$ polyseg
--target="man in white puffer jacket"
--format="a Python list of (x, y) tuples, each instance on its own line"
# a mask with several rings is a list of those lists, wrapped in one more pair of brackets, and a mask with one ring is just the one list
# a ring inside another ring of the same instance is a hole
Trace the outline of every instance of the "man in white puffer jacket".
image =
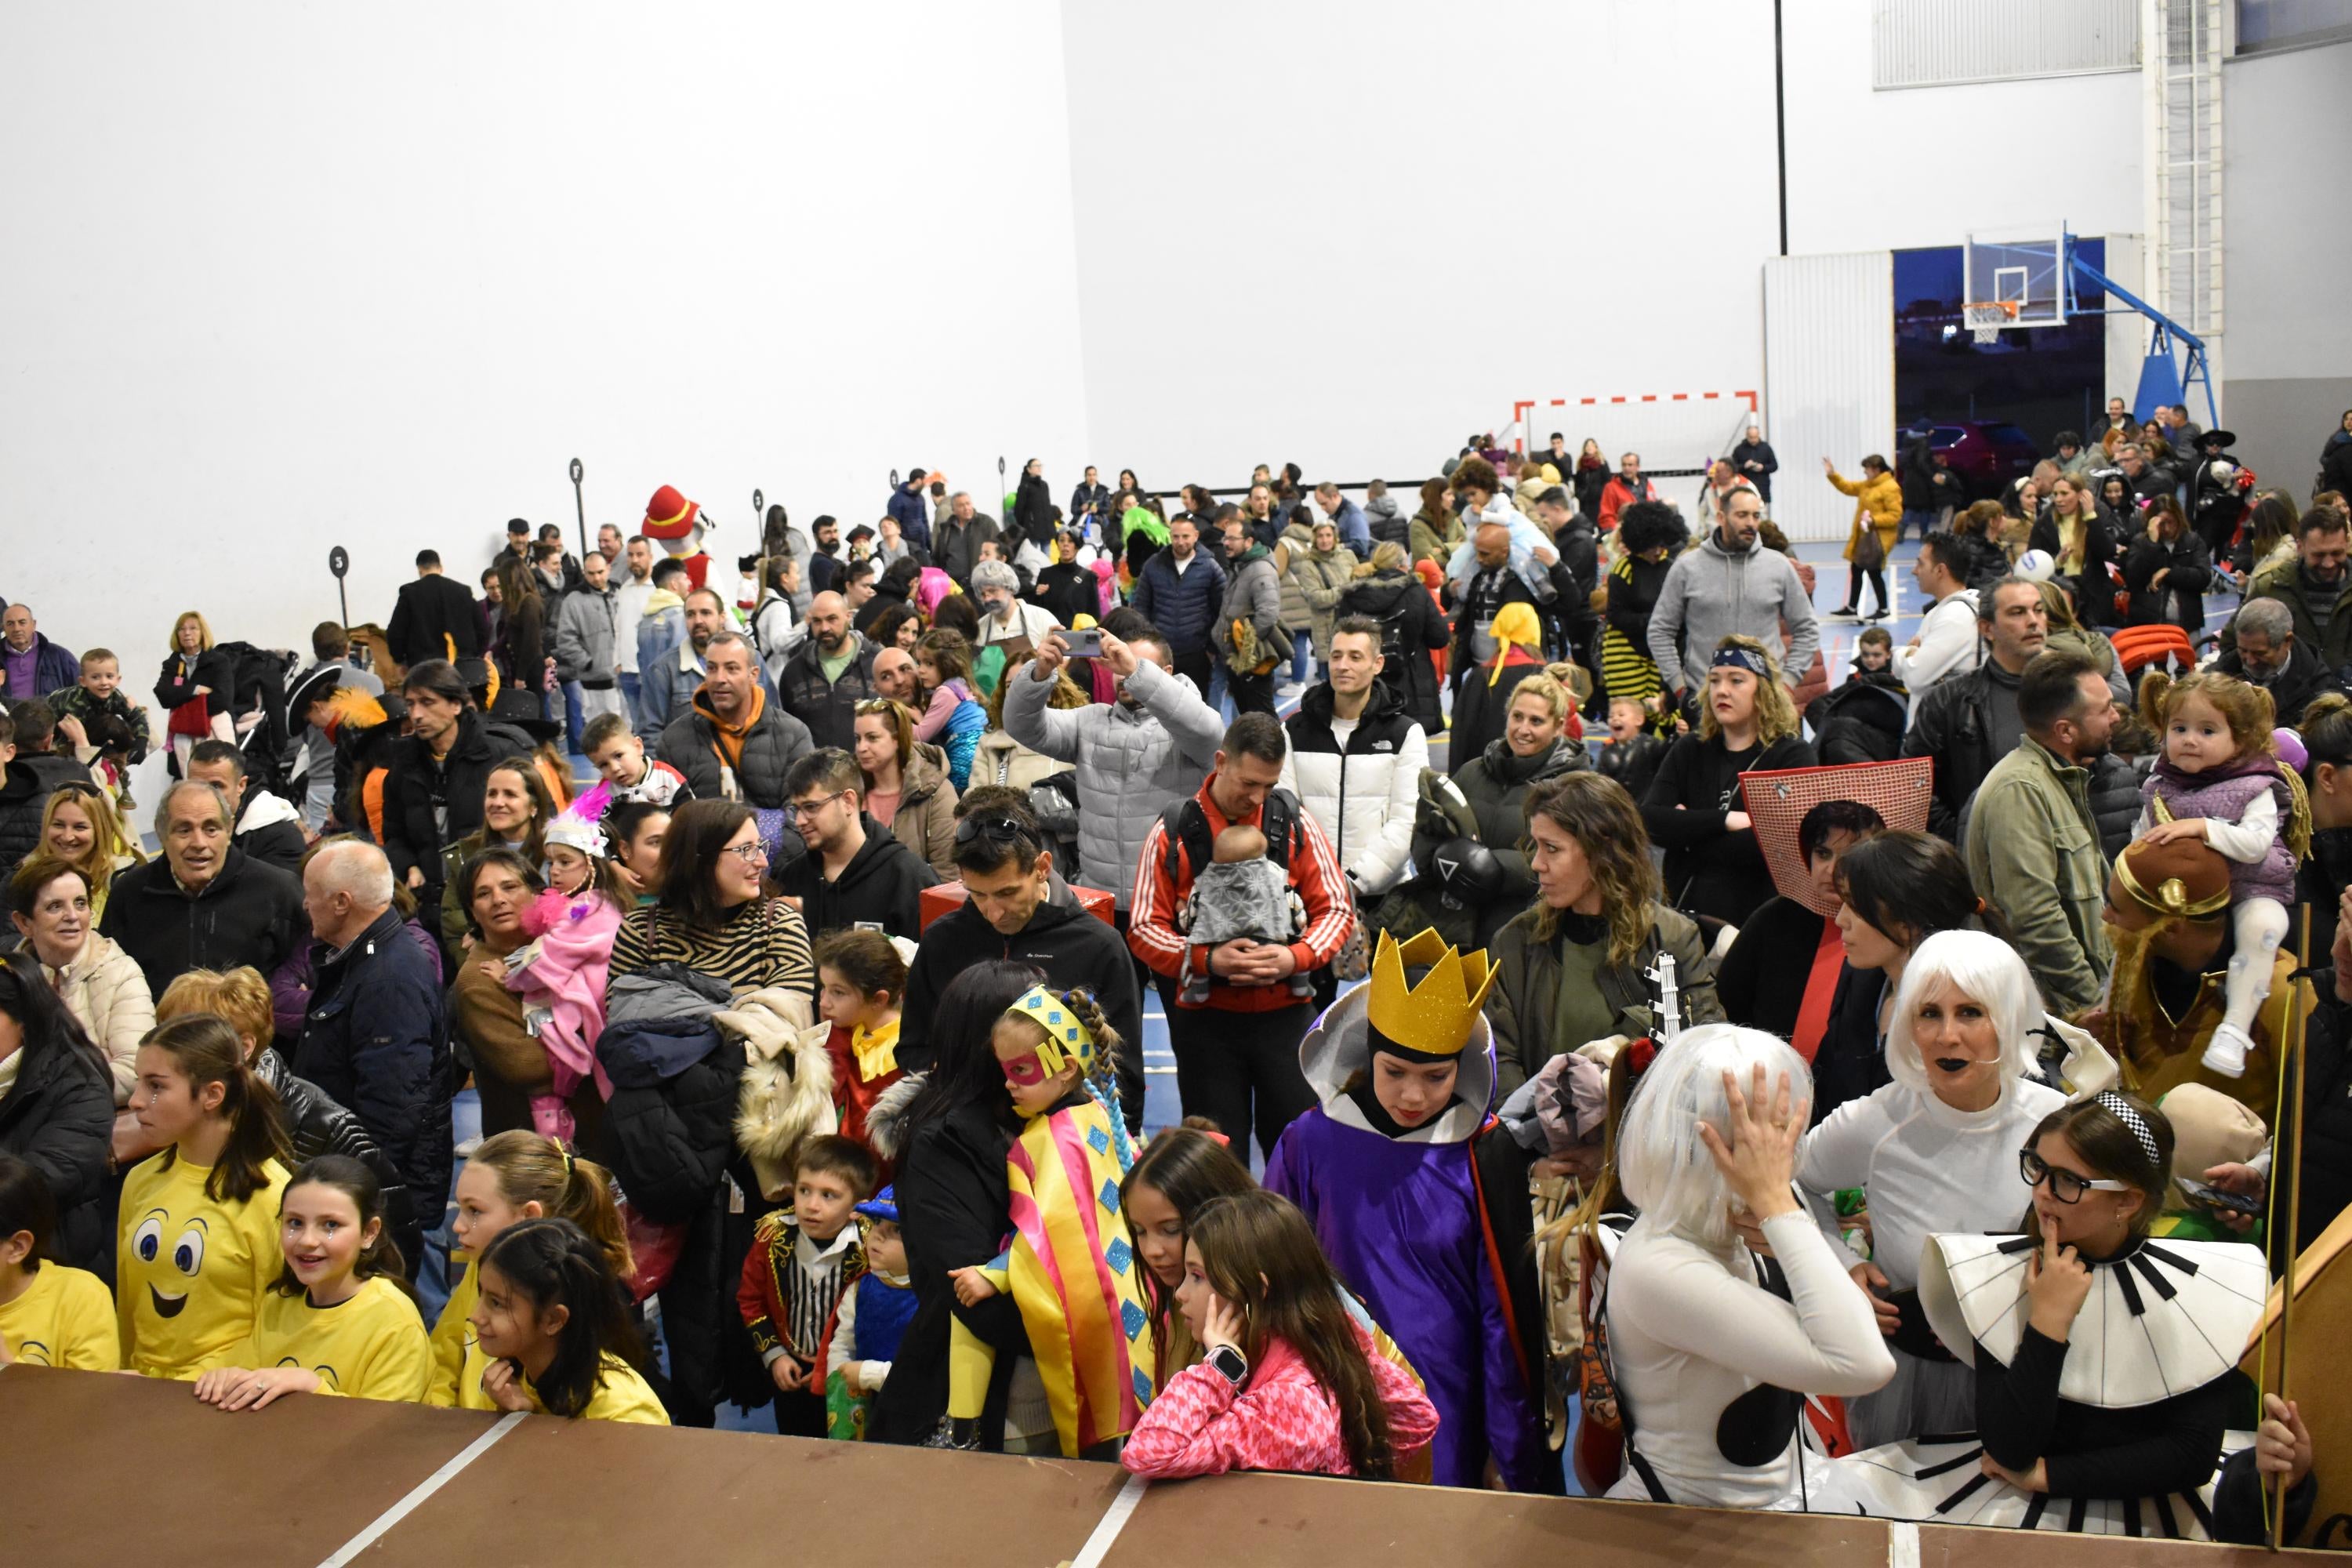
[(1328, 681), (1310, 688), (1286, 725), (1290, 743), (1279, 786), (1293, 792), (1323, 829), (1360, 908), (1386, 892), (1402, 877), (1409, 859), (1419, 776), (1429, 762), (1427, 739), (1419, 724), (1408, 719), (1398, 693), (1379, 679), (1383, 659), (1381, 626), (1369, 616), (1350, 616), (1338, 621), (1331, 635)]
[(1147, 837), (1167, 805), (1196, 795), (1223, 740), (1224, 721), (1185, 678), (1171, 673), (1171, 654), (1156, 634), (1126, 642), (1102, 633), (1102, 660), (1120, 679), (1117, 702), (1055, 710), (1045, 705), (1068, 653), (1062, 634), (1048, 634), (1026, 670), (1010, 679), (1003, 710), (1003, 729), (1020, 744), (1076, 767), (1079, 812), (1079, 864), (1074, 881), (1114, 892), (1122, 913), (1130, 900), (1137, 863)]

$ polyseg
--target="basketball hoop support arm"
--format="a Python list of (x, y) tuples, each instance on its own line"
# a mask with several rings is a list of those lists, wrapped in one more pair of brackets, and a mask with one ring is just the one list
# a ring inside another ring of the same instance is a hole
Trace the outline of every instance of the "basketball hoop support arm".
[(2176, 340), (2188, 350), (2187, 364), (2180, 378), (2184, 394), (2190, 385), (2201, 385), (2208, 402), (2209, 428), (2221, 424), (2211, 385), (2203, 340), (2126, 289), (2081, 257), (2073, 235), (2062, 232), (2066, 314), (2078, 314), (2074, 295), (2078, 281), (2099, 289), (2150, 321), (2154, 331), (2149, 352), (2171, 353)]

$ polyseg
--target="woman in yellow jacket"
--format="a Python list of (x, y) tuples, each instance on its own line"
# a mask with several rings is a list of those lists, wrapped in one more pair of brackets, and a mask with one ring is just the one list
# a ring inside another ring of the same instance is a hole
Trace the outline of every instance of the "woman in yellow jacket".
[[(1864, 477), (1857, 482), (1840, 476), (1830, 458), (1822, 458), (1822, 465), (1831, 483), (1842, 492), (1856, 498), (1856, 507), (1843, 556), (1850, 563), (1848, 596), (1845, 605), (1825, 619), (1857, 619), (1861, 587), (1866, 577), (1875, 595), (1875, 608), (1863, 619), (1876, 621), (1886, 617), (1891, 608), (1883, 568), (1895, 545), (1903, 509), (1901, 490), (1884, 457), (1874, 454), (1863, 458)], [(1865, 542), (1865, 527), (1874, 531), (1875, 539)]]

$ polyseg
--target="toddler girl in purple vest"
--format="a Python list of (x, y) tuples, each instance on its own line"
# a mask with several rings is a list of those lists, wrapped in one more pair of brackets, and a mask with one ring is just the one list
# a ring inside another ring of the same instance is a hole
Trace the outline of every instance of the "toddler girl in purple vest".
[(2176, 682), (2158, 670), (2147, 677), (2141, 689), (2141, 710), (2159, 732), (2165, 751), (2142, 788), (2144, 805), (2134, 837), (2154, 840), (2200, 838), (2231, 863), (2231, 927), (2234, 945), (2224, 984), (2224, 1015), (2202, 1056), (2205, 1068), (2226, 1077), (2242, 1077), (2252, 1045), (2251, 1026), (2269, 991), (2275, 954), (2288, 926), (2287, 906), (2294, 899), (2298, 839), (2308, 836), (2308, 819), (2291, 774), (2275, 753), (2273, 700), (2265, 689), (2213, 672), (2194, 674)]

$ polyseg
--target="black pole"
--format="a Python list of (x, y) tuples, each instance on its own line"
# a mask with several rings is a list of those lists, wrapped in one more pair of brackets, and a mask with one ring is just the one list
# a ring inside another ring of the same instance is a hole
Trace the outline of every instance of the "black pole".
[(350, 626), (347, 591), (344, 580), (348, 570), (349, 560), (347, 552), (339, 544), (331, 550), (329, 564), (331, 573), (337, 581), (339, 602), (341, 616), (341, 626)]
[(581, 460), (576, 458), (572, 459), (569, 468), (569, 476), (575, 489), (575, 509), (582, 561), (588, 552), (584, 521), (584, 503), (582, 489), (584, 469)]
[(1775, 109), (1778, 173), (1780, 256), (1789, 255), (1789, 233), (1786, 130), (1785, 125), (1782, 12), (1781, 0), (1774, 0)]

